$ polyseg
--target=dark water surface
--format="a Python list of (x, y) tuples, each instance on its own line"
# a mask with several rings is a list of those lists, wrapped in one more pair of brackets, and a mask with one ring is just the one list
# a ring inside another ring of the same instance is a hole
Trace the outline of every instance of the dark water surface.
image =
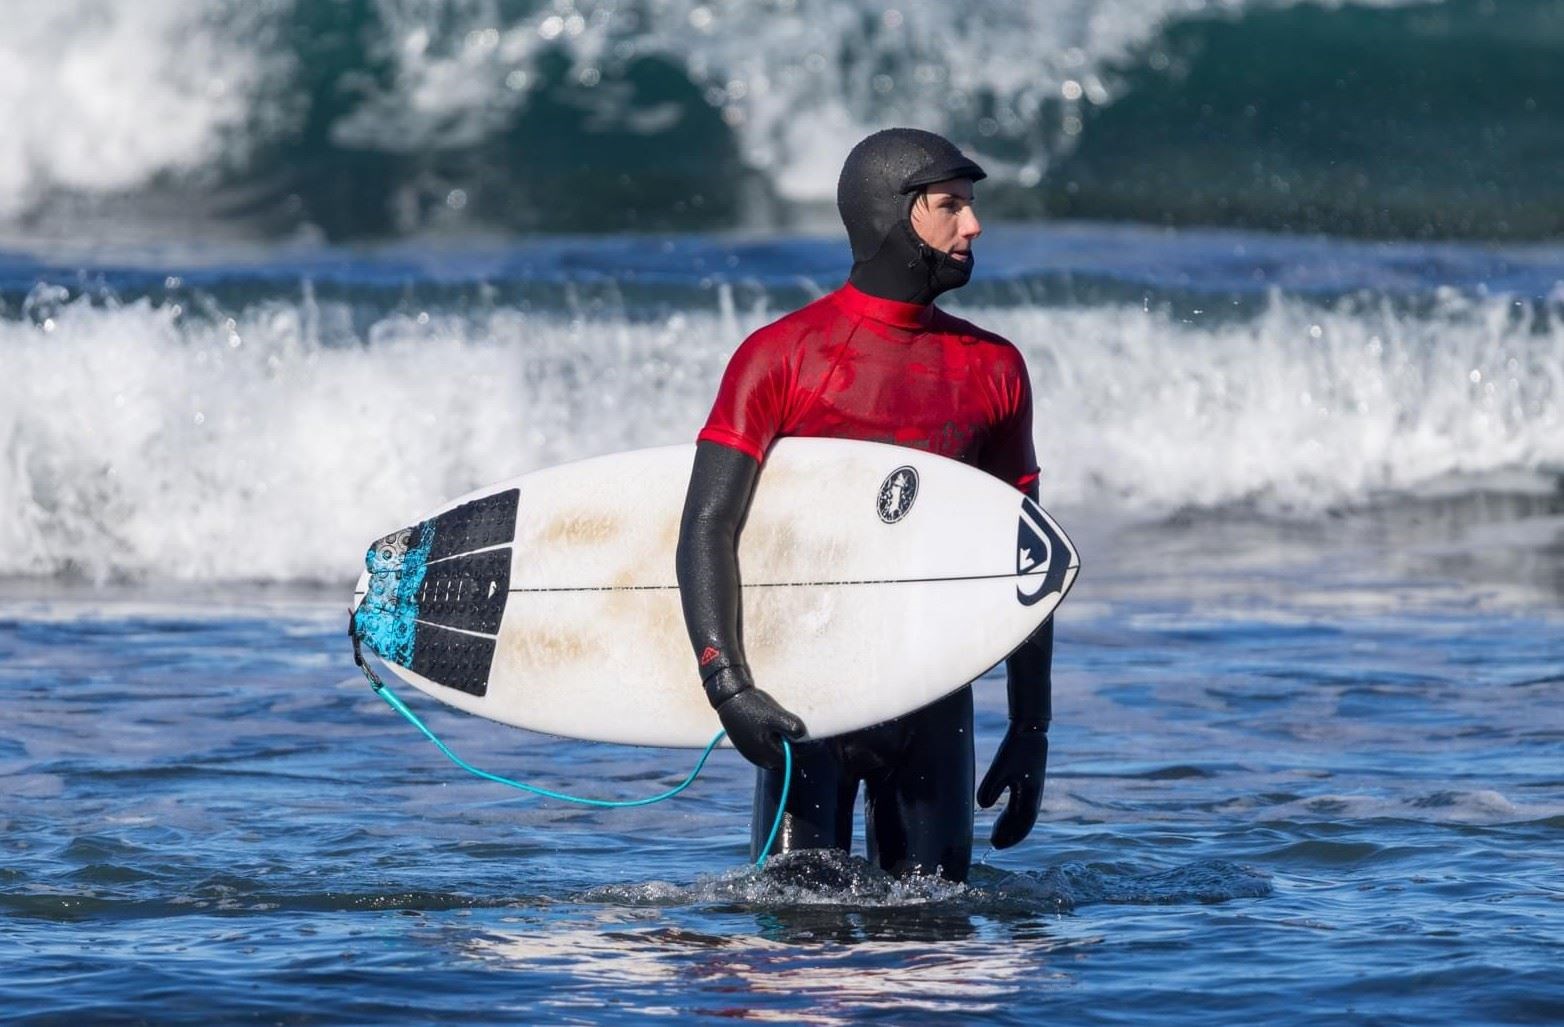
[[(1112, 527), (1083, 509), (1055, 511), (1077, 530), (1086, 572), (1060, 615), (1052, 770), (1038, 827), (1018, 848), (979, 854), (970, 885), (891, 880), (853, 858), (788, 857), (759, 872), (745, 866), (750, 772), (732, 752), (720, 753), (689, 793), (653, 808), (599, 813), (521, 797), (459, 774), (373, 695), (353, 669), (343, 633), (345, 595), (298, 590), (85, 589), (13, 581), (0, 608), (0, 684), (7, 720), (0, 746), (0, 1002), (19, 1022), (136, 1020), (638, 1022), (654, 1016), (806, 1022), (1548, 1022), (1564, 1017), (1564, 618), (1564, 523), (1553, 499), (1399, 501), (1308, 526), (1255, 518)], [(605, 798), (646, 795), (683, 775), (694, 753), (609, 747), (520, 733), (407, 697), (459, 752), (488, 769)], [(1003, 686), (979, 685), (979, 761), (988, 759), (1003, 729)]]

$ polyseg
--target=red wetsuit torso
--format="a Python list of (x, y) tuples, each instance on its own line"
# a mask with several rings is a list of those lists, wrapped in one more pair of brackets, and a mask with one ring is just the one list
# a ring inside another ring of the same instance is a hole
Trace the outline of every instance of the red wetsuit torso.
[(879, 299), (848, 285), (756, 331), (741, 344), (726, 369), (713, 409), (699, 438), (735, 448), (761, 461), (772, 441), (781, 436), (829, 437), (890, 443), (924, 450), (978, 467), (1024, 490), (1038, 477), (1033, 439), (1031, 390), (1023, 358), (1011, 342), (933, 307)]

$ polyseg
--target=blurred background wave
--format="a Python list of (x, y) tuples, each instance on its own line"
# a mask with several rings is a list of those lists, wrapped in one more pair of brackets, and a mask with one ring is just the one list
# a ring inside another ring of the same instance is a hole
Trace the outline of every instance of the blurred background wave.
[(430, 231), (501, 233), (805, 228), (828, 221), (836, 172), (849, 142), (885, 124), (911, 123), (948, 132), (991, 169), (984, 210), (1003, 219), (1055, 216), (1407, 238), (1540, 239), (1563, 230), (1564, 6), (1550, 0), (1246, 0), (1066, 0), (965, 5), (924, 0), (148, 0), (134, 4), (65, 0), (51, 5), (8, 3), (0, 36), (0, 108), (11, 113), (0, 141), (0, 229), (14, 237), (69, 237), (84, 229), (136, 239), (175, 226), (198, 237), (380, 239)]

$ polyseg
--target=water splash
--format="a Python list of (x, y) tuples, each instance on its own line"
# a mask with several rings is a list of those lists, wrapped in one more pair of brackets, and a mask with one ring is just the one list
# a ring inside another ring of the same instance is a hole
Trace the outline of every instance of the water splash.
[[(351, 581), (366, 539), (415, 520), (456, 494), (533, 469), (608, 452), (692, 440), (732, 346), (773, 315), (763, 304), (741, 311), (731, 302), (655, 316), (618, 311), (549, 313), (502, 305), (460, 313), (363, 313), (308, 296), (197, 315), (174, 304), (77, 300), (45, 305), (22, 320), (0, 320), (0, 515), (0, 574), (189, 580)], [(1426, 310), (1353, 299), (1327, 305), (1274, 295), (1257, 316), (1203, 324), (1140, 307), (1010, 307), (962, 311), (1019, 344), (1033, 373), (1044, 493), (1055, 506), (1109, 506), (1134, 519), (1227, 508), (1300, 518), (1434, 488), (1483, 489), (1486, 476), (1509, 475), (1506, 486), (1548, 490), (1564, 470), (1564, 320), (1546, 303), (1446, 294)]]
[(1008, 915), (1067, 912), (1090, 904), (1136, 904), (1159, 905), (1221, 902), (1244, 898), (1264, 898), (1272, 893), (1271, 877), (1261, 869), (1220, 860), (1205, 860), (1174, 868), (1152, 869), (1125, 864), (1090, 864), (1071, 862), (1040, 870), (1011, 872), (979, 864), (967, 884), (956, 884), (932, 874), (890, 875), (859, 857), (832, 850), (804, 850), (775, 856), (764, 869), (742, 868), (704, 877), (687, 886), (660, 881), (602, 886), (577, 895), (577, 901), (621, 906), (736, 906), (746, 908), (885, 910), (917, 907), (967, 915)]

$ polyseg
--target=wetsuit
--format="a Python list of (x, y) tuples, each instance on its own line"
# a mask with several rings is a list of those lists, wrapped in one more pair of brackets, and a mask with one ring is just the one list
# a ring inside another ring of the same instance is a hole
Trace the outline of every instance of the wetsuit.
[[(1010, 342), (932, 306), (931, 296), (965, 281), (970, 272), (923, 245), (905, 221), (911, 201), (898, 198), (933, 182), (983, 173), (937, 136), (943, 146), (926, 181), (912, 183), (921, 154), (865, 172), (871, 190), (882, 178), (898, 191), (879, 213), (887, 223), (877, 244), (872, 231), (855, 233), (850, 204), (842, 204), (858, 260), (847, 285), (750, 335), (732, 357), (700, 439), (680, 537), (678, 568), (686, 621), (708, 696), (742, 752), (759, 765), (753, 825), (756, 850), (773, 819), (783, 783), (776, 734), (801, 735), (803, 726), (753, 683), (743, 658), (735, 542), (760, 465), (770, 444), (782, 435), (845, 438), (905, 445), (969, 463), (1034, 494), (1037, 471), (1033, 442), (1031, 393), (1023, 358)], [(921, 868), (962, 881), (969, 868), (973, 818), (972, 693), (969, 686), (911, 715), (845, 735), (794, 745), (794, 777), (777, 849), (850, 848), (854, 804), (860, 783), (865, 787), (869, 856), (892, 873)], [(1035, 817), (1046, 755), (1052, 622), (1008, 660), (1012, 724), (978, 797), (990, 806), (1007, 787), (1012, 796), (994, 836), (1000, 847), (1024, 838)], [(850, 190), (851, 156), (838, 195)], [(875, 683), (843, 681), (841, 687), (875, 687)]]

